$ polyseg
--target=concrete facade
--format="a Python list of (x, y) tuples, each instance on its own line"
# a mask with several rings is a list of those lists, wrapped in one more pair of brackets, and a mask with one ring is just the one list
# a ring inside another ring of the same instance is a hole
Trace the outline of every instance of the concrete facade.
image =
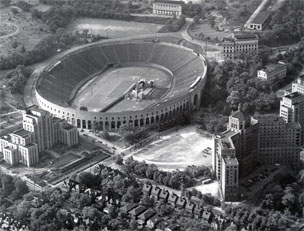
[(247, 33), (245, 34), (234, 34), (233, 37), (229, 38), (225, 38), (223, 42), (221, 43), (222, 51), (223, 56), (227, 58), (234, 58), (238, 57), (243, 54), (256, 54), (258, 50), (258, 38), (256, 35)]
[(153, 3), (153, 14), (158, 15), (174, 15), (179, 16), (182, 14), (182, 10), (183, 2), (181, 1), (174, 1), (162, 0), (158, 0), (154, 2)]

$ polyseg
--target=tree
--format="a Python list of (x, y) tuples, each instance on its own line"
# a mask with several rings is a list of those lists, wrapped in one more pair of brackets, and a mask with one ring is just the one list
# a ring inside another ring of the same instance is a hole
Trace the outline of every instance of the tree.
[(193, 22), (196, 24), (199, 24), (200, 22), (200, 17), (197, 15), (196, 14), (193, 18)]
[(9, 6), (11, 4), (11, 0), (0, 0), (0, 3), (5, 6)]
[(115, 162), (115, 163), (119, 165), (123, 165), (123, 159), (121, 155), (117, 155)]

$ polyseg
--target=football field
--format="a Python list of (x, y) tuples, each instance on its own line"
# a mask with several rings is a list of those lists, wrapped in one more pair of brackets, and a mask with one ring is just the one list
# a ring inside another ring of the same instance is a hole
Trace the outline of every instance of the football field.
[[(145, 66), (124, 66), (126, 67), (111, 68), (99, 75), (95, 77), (82, 86), (78, 91), (74, 100), (73, 101), (72, 106), (78, 108), (82, 106), (87, 107), (89, 111), (100, 111), (106, 108), (110, 105), (113, 105), (114, 109), (119, 111), (124, 109), (124, 104), (129, 106), (130, 102), (125, 104), (119, 103), (126, 93), (131, 90), (139, 80), (154, 81), (154, 85), (164, 88), (170, 88), (171, 84), (172, 78), (168, 73), (162, 70), (155, 67)], [(152, 99), (151, 102), (145, 102), (141, 105), (145, 107), (153, 103)], [(141, 104), (136, 104), (139, 108)], [(131, 102), (135, 104), (136, 102)]]

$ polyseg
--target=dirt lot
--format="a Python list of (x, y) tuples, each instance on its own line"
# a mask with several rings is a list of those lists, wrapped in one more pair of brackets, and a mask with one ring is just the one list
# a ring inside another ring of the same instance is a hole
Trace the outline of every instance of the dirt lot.
[(212, 148), (212, 141), (211, 137), (207, 137), (200, 134), (195, 130), (195, 126), (189, 126), (172, 133), (168, 135), (162, 137), (158, 140), (153, 142), (144, 148), (134, 153), (133, 158), (140, 161), (145, 161), (150, 164), (156, 164), (159, 168), (170, 171), (177, 169), (182, 169), (190, 165), (200, 165), (211, 166), (211, 148), (208, 154), (204, 151), (207, 147)]
[(38, 43), (44, 38), (51, 33), (46, 32), (47, 26), (38, 20), (33, 20), (31, 17), (31, 13), (23, 12), (20, 8), (18, 13), (14, 15), (11, 11), (11, 7), (6, 7), (4, 8), (0, 8), (0, 20), (1, 24), (0, 31), (0, 56), (3, 55), (18, 51), (19, 52), (18, 48), (16, 49), (12, 48), (12, 42), (16, 41), (20, 44), (24, 45), (25, 50), (29, 50), (33, 49), (36, 45)]
[(91, 33), (96, 35), (97, 34), (111, 38), (115, 38), (128, 36), (135, 35), (155, 33), (160, 29), (162, 25), (160, 25), (149, 23), (145, 23), (131, 22), (116, 20), (104, 19), (82, 18), (77, 19), (68, 26), (67, 30), (71, 32), (77, 31), (81, 32), (86, 29)]

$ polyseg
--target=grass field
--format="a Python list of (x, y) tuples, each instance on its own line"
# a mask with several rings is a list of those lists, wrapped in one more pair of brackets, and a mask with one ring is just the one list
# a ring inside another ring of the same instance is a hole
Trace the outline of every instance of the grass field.
[(55, 160), (51, 167), (52, 168), (59, 168), (64, 166), (70, 163), (71, 163), (76, 160), (81, 158), (81, 157), (75, 154), (70, 152)]
[(115, 38), (129, 36), (156, 33), (160, 29), (162, 25), (159, 25), (150, 23), (146, 23), (130, 22), (117, 20), (103, 19), (81, 18), (77, 19), (68, 26), (68, 30), (73, 32), (78, 31), (80, 32), (87, 28), (92, 34), (98, 34), (102, 36), (107, 36), (110, 38)]
[[(136, 83), (140, 79), (150, 80), (154, 80), (156, 86), (169, 87), (171, 82), (170, 76), (162, 70), (153, 67), (143, 66), (128, 67), (112, 68), (108, 70), (99, 76), (91, 80), (82, 87), (77, 94), (73, 102), (72, 106), (78, 108), (81, 106), (85, 106), (91, 111), (99, 111), (114, 102), (119, 98)], [(123, 103), (119, 103), (111, 108), (111, 113), (114, 109), (114, 111), (120, 111), (127, 110), (131, 107), (135, 105), (137, 109), (140, 107), (145, 107), (149, 105), (155, 101), (151, 100), (147, 100), (137, 103), (133, 101), (127, 102), (123, 100)]]
[(198, 24), (194, 26), (194, 28), (189, 30), (190, 35), (194, 37), (199, 38), (199, 34), (202, 33), (204, 34), (204, 39), (207, 39), (205, 38), (210, 37), (210, 39), (213, 39), (218, 38), (220, 41), (225, 37), (229, 35), (229, 33), (225, 33), (225, 32), (218, 31), (214, 29), (207, 23), (201, 23), (203, 24)]
[(208, 147), (212, 147), (212, 139), (208, 137), (203, 136), (196, 131), (194, 126), (184, 128), (169, 135), (161, 137), (161, 139), (154, 142), (149, 145), (143, 149), (133, 155), (134, 159), (141, 161), (145, 161), (151, 164), (155, 164), (162, 169), (169, 170), (182, 169), (190, 165), (200, 165), (211, 166), (211, 154), (204, 154), (202, 151)]

